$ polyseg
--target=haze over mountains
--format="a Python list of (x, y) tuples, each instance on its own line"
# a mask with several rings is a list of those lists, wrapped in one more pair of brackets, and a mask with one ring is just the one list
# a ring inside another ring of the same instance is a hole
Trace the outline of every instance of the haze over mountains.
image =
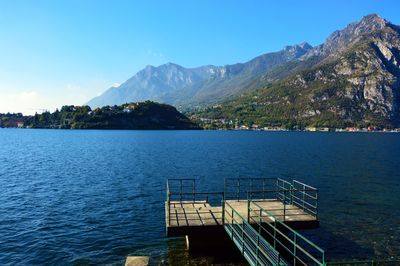
[(335, 126), (339, 127), (352, 125), (363, 126), (373, 125), (385, 127), (398, 126), (400, 121), (399, 107), (400, 101), (400, 28), (375, 14), (371, 14), (362, 18), (359, 22), (352, 23), (343, 29), (332, 33), (323, 44), (315, 47), (305, 43), (287, 47), (278, 52), (265, 54), (244, 63), (222, 66), (205, 66), (189, 69), (170, 63), (156, 67), (148, 66), (117, 88), (111, 88), (88, 103), (93, 107), (148, 99), (187, 107), (206, 106), (218, 102), (220, 107), (203, 110), (199, 115), (215, 118), (239, 119), (247, 124), (274, 125)]

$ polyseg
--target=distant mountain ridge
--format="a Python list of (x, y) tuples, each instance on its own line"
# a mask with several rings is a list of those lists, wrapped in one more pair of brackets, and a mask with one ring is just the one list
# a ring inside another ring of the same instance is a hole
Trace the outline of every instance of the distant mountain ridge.
[(221, 103), (219, 108), (215, 109), (211, 108), (198, 115), (216, 118), (222, 118), (241, 119), (242, 123), (250, 124), (273, 125), (289, 127), (299, 126), (336, 127), (356, 126), (361, 127), (371, 126), (384, 128), (400, 127), (400, 28), (375, 14), (371, 14), (362, 18), (359, 22), (349, 24), (347, 27), (330, 35), (324, 43), (311, 49), (296, 62), (289, 62), (254, 80), (246, 94), (239, 96), (232, 100)]
[(261, 55), (245, 63), (239, 63), (231, 65), (219, 66), (208, 65), (195, 68), (186, 68), (176, 64), (170, 63), (165, 64), (158, 67), (148, 66), (136, 74), (118, 87), (112, 87), (99, 96), (89, 101), (88, 105), (92, 107), (99, 107), (107, 105), (122, 104), (128, 102), (137, 101), (152, 100), (177, 105), (193, 105), (201, 103), (211, 103), (226, 99), (246, 90), (248, 83), (256, 77), (277, 66), (297, 59), (306, 54), (313, 47), (307, 43), (303, 43), (286, 47), (280, 51)]
[(221, 66), (205, 66), (189, 69), (171, 63), (156, 67), (148, 66), (118, 88), (112, 88), (88, 103), (93, 106), (148, 99), (164, 102), (198, 111), (193, 115), (211, 118), (236, 120), (248, 124), (296, 126), (310, 126), (333, 127), (358, 126), (400, 127), (400, 28), (376, 14), (370, 14), (340, 30), (335, 31), (320, 45), (313, 47), (307, 43), (289, 46), (278, 52), (265, 54), (244, 63)]

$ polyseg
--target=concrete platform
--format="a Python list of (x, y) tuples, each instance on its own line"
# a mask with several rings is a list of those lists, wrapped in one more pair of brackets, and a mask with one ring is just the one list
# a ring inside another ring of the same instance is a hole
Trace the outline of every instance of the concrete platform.
[(125, 263), (125, 266), (148, 266), (149, 264), (149, 257), (145, 256), (128, 256)]
[[(170, 218), (168, 214), (168, 203), (165, 204), (166, 212), (166, 224), (167, 236), (179, 236), (192, 235), (211, 234), (219, 232), (223, 229), (222, 214), (223, 210), (222, 206), (212, 206), (205, 201), (175, 201), (170, 203), (169, 210)], [(289, 204), (284, 205), (280, 200), (254, 200), (259, 206), (268, 211), (278, 219), (297, 229), (315, 228), (320, 224), (316, 217), (307, 213), (297, 206)], [(248, 204), (247, 200), (227, 200), (226, 202), (245, 219), (247, 219), (248, 213)], [(261, 219), (263, 223), (269, 223), (274, 222), (274, 218), (263, 211), (260, 219), (260, 214), (256, 205), (251, 207), (257, 211), (252, 211), (250, 215), (257, 220)], [(229, 215), (225, 215), (225, 223), (231, 223), (231, 219)], [(249, 223), (255, 223), (251, 221)]]
[[(272, 199), (270, 200), (253, 200), (253, 202), (257, 203), (260, 207), (270, 212), (273, 216), (282, 221), (288, 222), (299, 221), (312, 221), (316, 220), (316, 217), (309, 214), (304, 211), (300, 208), (294, 205), (290, 204), (285, 205), (279, 200)], [(247, 219), (248, 213), (248, 204), (247, 200), (236, 201), (234, 200), (228, 200), (227, 203), (235, 209), (243, 218)], [(266, 223), (275, 221), (271, 216), (264, 212), (261, 214), (262, 218), (262, 222)], [(252, 211), (250, 215), (253, 217), (259, 217), (260, 215), (259, 211)], [(259, 208), (252, 204), (250, 208), (258, 210)]]
[[(205, 226), (222, 225), (222, 207), (213, 207), (209, 204), (204, 201), (200, 201), (192, 202), (183, 201), (181, 202), (170, 202), (170, 214), (171, 216), (169, 221), (168, 211), (166, 211), (166, 217), (168, 227), (190, 226)], [(168, 207), (166, 202), (166, 210)]]

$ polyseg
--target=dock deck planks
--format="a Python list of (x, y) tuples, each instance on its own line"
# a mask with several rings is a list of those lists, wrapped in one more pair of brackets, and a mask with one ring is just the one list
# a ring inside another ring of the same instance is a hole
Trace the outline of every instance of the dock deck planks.
[[(222, 206), (212, 206), (205, 201), (170, 201), (170, 220), (168, 216), (168, 203), (165, 204), (166, 212), (166, 220), (167, 234), (170, 236), (174, 236), (190, 234), (192, 230), (198, 230), (199, 228), (214, 227), (222, 227), (222, 213), (223, 209)], [(309, 222), (311, 223), (318, 222), (316, 217), (307, 213), (297, 206), (289, 204), (284, 205), (281, 201), (273, 199), (267, 200), (253, 200), (261, 207), (273, 214), (275, 217), (288, 223), (300, 223), (305, 225)], [(248, 213), (248, 204), (247, 200), (226, 200), (244, 219), (247, 219)], [(263, 213), (261, 218), (263, 223), (269, 223), (274, 221), (272, 217), (264, 213)], [(260, 219), (259, 212), (253, 211), (250, 215), (256, 219)], [(229, 217), (225, 217), (225, 222), (230, 222)], [(284, 206), (285, 208), (285, 217), (284, 214)]]

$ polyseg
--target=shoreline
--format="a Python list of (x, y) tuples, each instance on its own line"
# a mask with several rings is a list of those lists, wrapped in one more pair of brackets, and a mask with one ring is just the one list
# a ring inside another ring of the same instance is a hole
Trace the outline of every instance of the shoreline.
[(10, 129), (33, 130), (53, 130), (58, 131), (56, 130), (65, 131), (94, 131), (98, 130), (103, 131), (222, 131), (259, 132), (297, 132), (320, 133), (400, 133), (400, 129), (390, 130), (375, 130), (371, 131), (365, 130), (350, 130), (352, 131), (344, 130), (302, 130), (278, 129), (274, 130), (270, 129), (271, 130), (265, 129), (228, 129), (224, 128), (218, 129), (209, 129), (203, 128), (193, 129), (195, 128), (181, 129), (172, 128), (166, 129), (126, 129), (120, 128), (122, 129), (114, 128), (40, 128), (18, 127), (0, 127), (0, 129)]

